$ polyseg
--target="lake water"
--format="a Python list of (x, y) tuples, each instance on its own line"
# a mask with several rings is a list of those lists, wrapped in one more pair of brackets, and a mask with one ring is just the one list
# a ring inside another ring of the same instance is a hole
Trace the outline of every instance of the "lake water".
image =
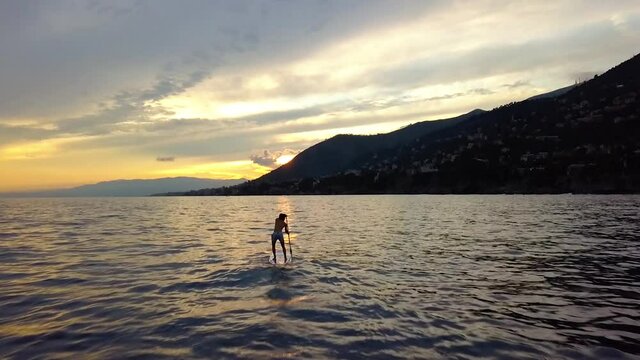
[[(330, 358), (381, 359), (407, 358), (440, 359), (490, 358), (495, 359), (617, 359), (640, 358), (640, 196), (321, 196), (263, 197), (0, 199), (0, 359), (161, 359), (165, 358), (208, 359)], [(275, 216), (281, 211), (290, 214), (294, 262), (285, 266), (269, 266), (270, 236)]]

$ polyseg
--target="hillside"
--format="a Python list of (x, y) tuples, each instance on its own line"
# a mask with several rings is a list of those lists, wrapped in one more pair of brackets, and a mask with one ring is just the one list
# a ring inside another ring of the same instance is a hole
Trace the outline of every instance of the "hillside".
[[(555, 96), (539, 96), (520, 102), (507, 104), (487, 112), (475, 114), (450, 125), (432, 129), (408, 141), (398, 141), (387, 146), (367, 147), (355, 144), (354, 138), (339, 136), (311, 148), (299, 155), (288, 170), (285, 166), (260, 179), (234, 187), (219, 189), (211, 194), (330, 194), (363, 193), (615, 193), (640, 192), (640, 108), (638, 100), (640, 89), (640, 57), (636, 56), (605, 73)], [(339, 162), (341, 169), (328, 176), (319, 176), (310, 171), (306, 172), (306, 163)], [(359, 153), (366, 153), (366, 157), (358, 158), (350, 154), (350, 147), (356, 147)], [(350, 161), (343, 161), (341, 148), (346, 149), (344, 157)]]
[(290, 162), (255, 180), (257, 182), (265, 182), (274, 183), (312, 177), (322, 177), (361, 167), (374, 153), (394, 148), (436, 131), (455, 125), (475, 115), (483, 113), (483, 111), (477, 109), (466, 114), (454, 118), (431, 121), (425, 121), (410, 125), (390, 133), (374, 135), (338, 135), (314, 145), (300, 153)]

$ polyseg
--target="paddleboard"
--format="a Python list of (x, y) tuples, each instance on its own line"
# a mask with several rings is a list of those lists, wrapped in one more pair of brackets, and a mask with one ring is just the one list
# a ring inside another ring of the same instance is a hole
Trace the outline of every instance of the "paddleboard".
[[(288, 252), (287, 253), (287, 261), (285, 264), (284, 260), (285, 258), (281, 248), (278, 243), (276, 246), (276, 252), (277, 264), (274, 263), (272, 254), (270, 251), (269, 263), (275, 265), (282, 265), (290, 263), (291, 261), (290, 253)], [(288, 250), (288, 246), (287, 245), (287, 250)]]
[(287, 259), (287, 260), (286, 264), (283, 259), (278, 259), (278, 262), (276, 263), (274, 263), (272, 256), (269, 260), (269, 263), (273, 265), (285, 265), (291, 263), (291, 260)]

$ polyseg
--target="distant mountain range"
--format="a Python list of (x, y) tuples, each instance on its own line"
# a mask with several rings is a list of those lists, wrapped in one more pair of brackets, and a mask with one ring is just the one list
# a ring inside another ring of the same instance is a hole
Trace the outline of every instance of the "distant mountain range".
[(174, 177), (172, 178), (121, 180), (108, 181), (65, 189), (59, 189), (43, 191), (0, 193), (0, 197), (73, 197), (128, 196), (146, 196), (160, 193), (181, 192), (196, 188), (214, 188), (237, 185), (246, 181), (246, 179), (226, 180), (207, 179), (188, 177)]
[(288, 163), (256, 180), (230, 187), (189, 191), (183, 195), (309, 194), (412, 193), (640, 193), (640, 55), (635, 57), (586, 82), (530, 98), (524, 101), (507, 104), (489, 111), (476, 110), (456, 118), (418, 123), (390, 133), (370, 136), (339, 135), (308, 148)]

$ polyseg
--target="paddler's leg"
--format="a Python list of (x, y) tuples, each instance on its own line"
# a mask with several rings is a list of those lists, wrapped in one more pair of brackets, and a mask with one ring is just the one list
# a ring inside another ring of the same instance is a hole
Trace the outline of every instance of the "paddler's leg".
[(284, 237), (282, 236), (284, 235), (280, 236), (279, 240), (282, 247), (283, 252), (284, 256), (285, 264), (287, 261), (287, 253), (284, 242)]
[(273, 254), (274, 264), (277, 263), (276, 258), (276, 253), (275, 246), (277, 238), (274, 233), (271, 237), (272, 243), (272, 250)]

